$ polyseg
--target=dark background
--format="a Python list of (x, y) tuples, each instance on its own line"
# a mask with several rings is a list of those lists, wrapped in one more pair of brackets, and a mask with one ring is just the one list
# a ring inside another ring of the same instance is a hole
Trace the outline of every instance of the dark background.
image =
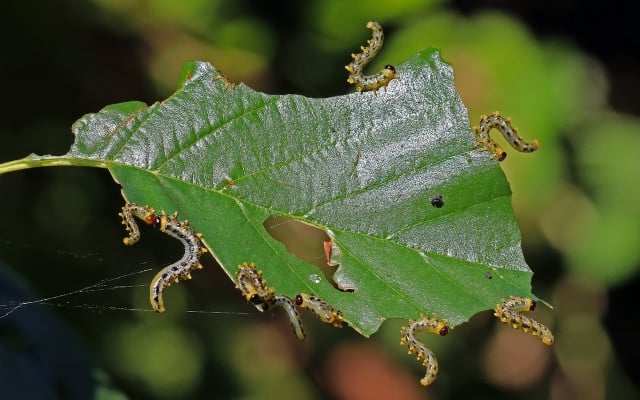
[[(628, 398), (638, 395), (639, 374), (635, 364), (640, 357), (635, 333), (638, 281), (637, 266), (622, 280), (602, 283), (574, 269), (563, 251), (539, 238), (528, 243), (527, 232), (541, 238), (533, 223), (523, 228), (525, 254), (535, 272), (534, 291), (551, 297), (558, 308), (557, 327), (562, 334), (562, 294), (580, 306), (569, 313), (590, 315), (591, 319), (576, 330), (598, 342), (590, 354), (581, 348), (557, 350), (536, 381), (510, 385), (483, 377), (483, 344), (497, 337), (490, 326), (474, 318), (469, 326), (460, 328), (458, 348), (447, 350), (442, 363), (451, 373), (441, 375), (442, 385), (425, 390), (416, 385), (423, 368), (399, 352), (394, 334), (368, 342), (347, 329), (337, 332), (312, 324), (316, 341), (302, 348), (288, 339), (273, 345), (277, 354), (282, 345), (295, 369), (282, 371), (288, 382), (307, 382), (297, 394), (305, 398), (359, 398), (326, 382), (338, 347), (350, 361), (361, 357), (373, 364), (393, 348), (392, 364), (407, 371), (413, 390), (437, 398)], [(29, 0), (4, 4), (0, 34), (3, 86), (0, 162), (5, 162), (30, 154), (64, 154), (73, 140), (69, 127), (75, 120), (106, 105), (127, 100), (140, 100), (149, 104), (168, 96), (172, 91), (150, 73), (149, 59), (158, 53), (158, 44), (142, 33), (153, 23), (167, 28), (166, 36), (178, 31), (206, 42), (212, 39), (183, 21), (171, 27), (170, 22), (144, 21), (143, 14), (130, 19), (98, 2), (63, 1), (43, 2)], [(0, 177), (0, 200), (5, 214), (0, 242), (0, 304), (64, 293), (107, 278), (158, 265), (175, 257), (177, 246), (152, 233), (134, 249), (123, 250), (120, 241), (123, 233), (116, 214), (123, 203), (118, 188), (104, 170), (54, 168), (15, 172)], [(20, 389), (43, 398), (84, 398), (88, 396), (158, 398), (158, 389), (129, 373), (110, 357), (112, 332), (149, 320), (144, 313), (95, 311), (72, 304), (130, 304), (121, 298), (98, 292), (94, 297), (52, 307), (25, 307), (0, 320), (0, 388), (12, 399)], [(635, 120), (640, 113), (639, 34), (632, 2), (574, 2), (451, 1), (428, 7), (471, 17), (489, 10), (511, 16), (540, 42), (557, 40), (598, 61), (608, 79), (605, 109)], [(354, 28), (359, 37), (342, 48), (309, 50), (308, 33), (320, 34), (308, 22), (318, 3), (239, 1), (218, 7), (217, 20), (245, 17), (260, 21), (271, 34), (273, 46), (265, 69), (247, 80), (250, 86), (272, 93), (293, 92), (315, 97), (336, 95), (350, 91), (341, 65), (363, 36), (363, 26)], [(213, 355), (203, 359), (197, 382), (184, 391), (166, 392), (161, 397), (208, 397), (231, 398), (256, 392), (252, 376), (237, 373), (261, 364), (246, 356), (235, 370), (222, 347), (235, 345), (236, 335), (249, 341), (271, 337), (265, 327), (275, 326), (271, 317), (270, 316), (183, 316), (176, 322)], [(191, 282), (189, 304), (200, 304), (203, 309), (248, 312), (228, 280), (210, 261), (200, 280)], [(566, 168), (574, 183), (588, 195), (597, 190), (581, 179), (578, 167), (569, 161)], [(384, 31), (388, 40), (412, 22), (412, 18), (391, 18)], [(581, 359), (603, 358), (598, 367), (575, 376), (569, 360), (579, 364)], [(579, 386), (591, 377), (602, 385), (585, 397)], [(354, 385), (372, 385), (371, 375), (361, 378), (352, 369)], [(21, 364), (16, 347), (39, 361)], [(571, 139), (559, 141), (569, 156), (576, 150)], [(631, 188), (640, 183), (640, 171), (624, 180)], [(290, 336), (285, 322), (278, 320), (274, 330)], [(310, 64), (319, 66), (308, 78), (299, 73)], [(44, 392), (28, 392), (38, 386)], [(614, 150), (610, 162), (617, 162)], [(147, 282), (144, 274), (137, 282)]]

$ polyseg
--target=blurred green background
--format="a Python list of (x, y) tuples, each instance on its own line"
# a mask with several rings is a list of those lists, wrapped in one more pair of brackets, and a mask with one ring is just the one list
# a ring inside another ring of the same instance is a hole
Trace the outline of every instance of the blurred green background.
[[(548, 349), (536, 339), (500, 325), (487, 310), (443, 338), (425, 337), (441, 363), (437, 382), (427, 390), (417, 384), (424, 368), (399, 345), (401, 321), (387, 321), (378, 333), (368, 340), (347, 329), (337, 330), (306, 317), (308, 341), (298, 343), (281, 313), (259, 314), (239, 296), (233, 285), (208, 256), (194, 280), (172, 287), (167, 293), (168, 311), (165, 315), (105, 308), (148, 308), (146, 287), (154, 270), (176, 258), (180, 246), (156, 231), (145, 230), (142, 242), (130, 249), (121, 245), (124, 230), (117, 215), (122, 202), (118, 187), (105, 170), (54, 168), (19, 172), (0, 176), (0, 197), (4, 214), (0, 242), (0, 316), (14, 303), (58, 295), (129, 273), (129, 277), (105, 283), (111, 290), (90, 291), (18, 309), (0, 320), (0, 398), (133, 399), (214, 398), (247, 399), (444, 399), (448, 398), (525, 399), (640, 398), (637, 341), (640, 252), (640, 80), (640, 35), (631, 10), (614, 3), (475, 1), (285, 1), (155, 0), (25, 1), (3, 4), (1, 32), (3, 90), (0, 163), (31, 154), (64, 154), (73, 140), (69, 127), (79, 117), (113, 103), (138, 99), (150, 103), (166, 98), (175, 88), (185, 60), (209, 60), (232, 80), (269, 93), (297, 93), (317, 98), (351, 92), (344, 66), (370, 35), (365, 21), (376, 18), (385, 30), (386, 44), (369, 72), (387, 64), (400, 64), (421, 48), (436, 47), (454, 68), (456, 83), (474, 125), (482, 114), (498, 111), (511, 117), (525, 139), (539, 139), (543, 147), (531, 156), (512, 152), (502, 166), (512, 186), (514, 209), (523, 234), (523, 250), (534, 272), (533, 291), (553, 305), (554, 311), (542, 306), (533, 316), (552, 327), (557, 343)], [(323, 257), (317, 237), (309, 236), (297, 243), (310, 259)], [(276, 235), (301, 237), (297, 225), (279, 224)]]

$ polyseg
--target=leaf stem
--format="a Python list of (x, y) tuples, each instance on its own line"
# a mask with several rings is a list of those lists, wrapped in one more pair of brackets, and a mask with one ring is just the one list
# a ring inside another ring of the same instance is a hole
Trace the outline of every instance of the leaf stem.
[(107, 168), (107, 164), (100, 160), (84, 159), (66, 155), (62, 156), (58, 156), (46, 155), (42, 156), (34, 154), (31, 154), (23, 158), (11, 161), (0, 164), (0, 175), (11, 172), (27, 169), (41, 167), (70, 166), (85, 166), (103, 168)]

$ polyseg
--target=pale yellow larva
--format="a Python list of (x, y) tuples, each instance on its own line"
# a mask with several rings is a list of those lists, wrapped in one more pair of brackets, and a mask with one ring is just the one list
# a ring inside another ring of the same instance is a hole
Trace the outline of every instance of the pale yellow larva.
[(177, 213), (171, 215), (161, 214), (156, 214), (153, 208), (146, 206), (140, 206), (127, 202), (119, 215), (123, 218), (122, 223), (126, 226), (129, 236), (123, 239), (124, 245), (133, 245), (140, 239), (140, 232), (134, 218), (136, 217), (180, 241), (184, 247), (184, 253), (182, 258), (164, 268), (155, 275), (150, 284), (150, 302), (154, 310), (159, 313), (164, 312), (163, 295), (164, 287), (178, 282), (182, 279), (191, 279), (191, 270), (203, 268), (198, 258), (207, 251), (201, 240), (202, 235), (193, 231), (189, 226), (188, 220), (178, 222)]
[(392, 79), (396, 78), (397, 73), (394, 66), (390, 65), (386, 65), (382, 70), (373, 75), (364, 75), (363, 70), (366, 65), (373, 59), (380, 50), (384, 41), (384, 36), (381, 25), (375, 21), (368, 21), (366, 27), (372, 30), (372, 37), (368, 42), (367, 47), (361, 46), (361, 52), (357, 54), (352, 54), (353, 61), (344, 68), (350, 73), (347, 82), (354, 84), (357, 92), (368, 91), (376, 91), (381, 88), (385, 88)]
[(416, 338), (416, 333), (426, 332), (444, 336), (448, 334), (449, 330), (448, 326), (442, 321), (436, 318), (431, 318), (421, 315), (420, 319), (414, 321), (410, 320), (407, 326), (401, 329), (402, 336), (400, 341), (401, 345), (408, 347), (408, 354), (412, 354), (416, 353), (418, 360), (422, 361), (426, 369), (425, 377), (419, 381), (424, 386), (429, 386), (435, 381), (438, 371), (438, 363), (434, 353)]
[(554, 340), (554, 336), (549, 328), (532, 318), (522, 315), (521, 312), (526, 312), (533, 311), (536, 306), (536, 301), (530, 298), (512, 296), (508, 299), (503, 301), (496, 306), (494, 314), (503, 323), (511, 325), (515, 329), (520, 329), (524, 331), (540, 338), (544, 344), (549, 345), (553, 344)]
[(345, 321), (342, 313), (326, 302), (317, 296), (301, 293), (295, 297), (295, 304), (302, 308), (309, 310), (315, 314), (324, 322), (332, 325), (335, 327), (342, 327), (342, 323)]
[(488, 116), (482, 115), (478, 126), (472, 127), (478, 144), (484, 147), (493, 154), (498, 161), (506, 159), (507, 153), (490, 137), (489, 132), (494, 128), (500, 132), (511, 146), (516, 150), (521, 152), (530, 153), (536, 151), (540, 146), (538, 140), (528, 143), (523, 138), (518, 135), (517, 129), (512, 126), (510, 118), (503, 118), (497, 111)]

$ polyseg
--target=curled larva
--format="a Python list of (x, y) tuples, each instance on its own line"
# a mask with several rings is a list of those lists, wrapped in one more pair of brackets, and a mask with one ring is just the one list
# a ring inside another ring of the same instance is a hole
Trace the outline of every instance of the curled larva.
[(139, 218), (147, 224), (152, 224), (156, 217), (154, 209), (147, 206), (141, 206), (131, 203), (126, 203), (119, 215), (122, 219), (122, 223), (128, 232), (128, 237), (123, 238), (123, 243), (128, 246), (136, 244), (140, 237), (140, 232), (136, 222), (135, 221), (134, 216)]
[(363, 68), (373, 59), (382, 47), (384, 39), (384, 35), (381, 26), (375, 21), (368, 21), (367, 28), (372, 29), (372, 37), (368, 42), (368, 47), (361, 46), (361, 52), (357, 54), (352, 54), (353, 61), (344, 68), (350, 73), (347, 82), (354, 84), (357, 92), (368, 91), (376, 91), (381, 88), (386, 88), (389, 82), (396, 77), (396, 69), (391, 65), (387, 65), (380, 71), (373, 75), (363, 75)]
[(261, 311), (263, 311), (268, 308), (267, 301), (271, 301), (275, 296), (275, 291), (271, 288), (267, 287), (266, 281), (262, 276), (262, 271), (258, 270), (254, 263), (247, 264), (246, 262), (238, 266), (238, 270), (236, 274), (237, 278), (236, 288), (240, 290), (247, 301), (251, 303)]
[(296, 296), (295, 300), (295, 304), (302, 308), (309, 310), (315, 314), (324, 322), (332, 325), (335, 327), (342, 327), (342, 323), (345, 321), (342, 313), (317, 296), (301, 293)]
[(512, 126), (510, 118), (503, 118), (497, 111), (489, 116), (482, 115), (478, 126), (474, 126), (473, 129), (478, 145), (484, 147), (493, 154), (498, 161), (502, 161), (506, 158), (507, 154), (489, 135), (490, 130), (495, 128), (500, 132), (511, 146), (518, 151), (528, 153), (535, 151), (540, 147), (538, 140), (529, 143), (517, 134), (517, 129)]
[(521, 312), (533, 311), (536, 306), (536, 301), (530, 298), (512, 296), (508, 299), (503, 301), (496, 306), (494, 314), (502, 323), (509, 324), (515, 329), (521, 329), (526, 333), (530, 333), (534, 336), (538, 336), (544, 344), (549, 345), (553, 344), (554, 340), (554, 336), (550, 330), (543, 324), (529, 317), (522, 315)]
[(426, 368), (426, 374), (419, 382), (424, 386), (428, 386), (434, 382), (437, 376), (438, 370), (438, 363), (434, 353), (415, 337), (416, 333), (427, 332), (443, 336), (448, 335), (449, 329), (446, 323), (435, 318), (430, 318), (423, 315), (416, 321), (410, 320), (407, 326), (401, 328), (402, 337), (400, 343), (404, 346), (408, 346), (408, 354), (417, 353), (417, 359), (423, 361), (423, 364)]
[(199, 261), (200, 256), (207, 251), (201, 240), (202, 235), (193, 231), (189, 226), (188, 221), (177, 221), (177, 213), (167, 215), (163, 213), (159, 215), (151, 208), (147, 206), (140, 206), (127, 202), (119, 215), (123, 218), (123, 222), (130, 235), (123, 239), (124, 245), (133, 245), (140, 239), (140, 233), (134, 217), (138, 218), (157, 229), (179, 240), (184, 245), (184, 253), (182, 258), (159, 271), (152, 280), (150, 286), (150, 302), (152, 307), (156, 312), (161, 313), (165, 311), (163, 303), (163, 295), (164, 287), (176, 283), (181, 279), (191, 279), (191, 270), (203, 268)]
[(238, 266), (238, 270), (236, 274), (237, 280), (236, 288), (240, 290), (247, 301), (251, 303), (260, 311), (265, 311), (271, 308), (278, 306), (282, 307), (286, 312), (294, 332), (299, 340), (304, 340), (306, 336), (300, 316), (293, 300), (287, 296), (279, 295), (275, 295), (275, 290), (266, 285), (266, 281), (262, 276), (262, 272), (256, 268), (254, 263), (247, 264), (246, 262)]

